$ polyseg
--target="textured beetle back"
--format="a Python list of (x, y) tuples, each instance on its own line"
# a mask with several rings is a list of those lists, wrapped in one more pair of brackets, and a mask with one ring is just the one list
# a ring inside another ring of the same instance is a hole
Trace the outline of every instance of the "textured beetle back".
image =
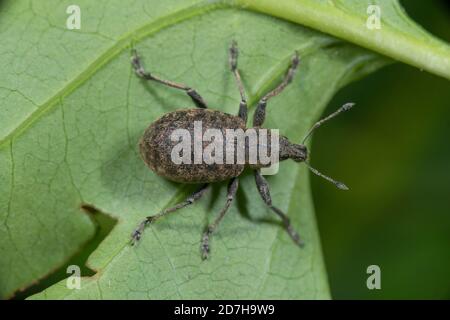
[[(224, 138), (226, 129), (241, 129), (245, 130), (245, 124), (242, 119), (236, 116), (213, 110), (196, 108), (176, 111), (165, 114), (160, 118), (151, 124), (146, 130), (140, 142), (140, 153), (146, 165), (159, 175), (173, 181), (184, 183), (201, 183), (222, 181), (240, 175), (244, 168), (244, 164), (207, 164), (203, 162), (200, 164), (194, 164), (194, 121), (201, 121), (202, 125), (202, 135), (208, 129), (217, 129), (221, 130)], [(171, 140), (171, 136), (175, 129), (184, 129), (188, 130), (191, 136), (191, 164), (182, 163), (176, 165), (172, 160), (171, 156), (173, 148), (180, 142)], [(203, 142), (203, 149), (211, 143), (209, 142)], [(225, 155), (225, 142), (224, 144), (223, 155)]]

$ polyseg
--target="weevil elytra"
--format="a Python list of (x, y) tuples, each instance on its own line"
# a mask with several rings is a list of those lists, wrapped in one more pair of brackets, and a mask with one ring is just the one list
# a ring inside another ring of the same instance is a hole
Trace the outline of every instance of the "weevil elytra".
[[(174, 163), (173, 158), (174, 141), (170, 138), (176, 129), (183, 129), (195, 138), (194, 125), (197, 121), (202, 123), (202, 133), (209, 129), (214, 129), (223, 132), (229, 129), (247, 129), (247, 104), (244, 87), (237, 66), (238, 52), (237, 43), (233, 41), (229, 50), (229, 62), (231, 71), (234, 76), (241, 98), (237, 115), (232, 115), (222, 112), (208, 109), (207, 103), (197, 91), (185, 85), (160, 78), (150, 73), (145, 70), (137, 53), (133, 50), (132, 65), (137, 76), (145, 80), (151, 80), (170, 87), (184, 91), (195, 102), (196, 108), (180, 110), (168, 113), (150, 124), (140, 141), (139, 146), (142, 158), (148, 167), (159, 175), (170, 180), (182, 183), (194, 183), (200, 185), (199, 189), (189, 196), (183, 201), (154, 215), (146, 217), (132, 234), (132, 245), (140, 239), (144, 230), (147, 225), (168, 214), (190, 205), (202, 197), (211, 183), (229, 180), (227, 198), (224, 206), (215, 220), (206, 228), (201, 240), (201, 250), (202, 258), (206, 259), (210, 251), (209, 240), (228, 210), (235, 196), (239, 182), (239, 176), (247, 166), (253, 170), (256, 184), (260, 195), (267, 206), (280, 217), (286, 230), (295, 243), (300, 246), (304, 244), (298, 233), (293, 228), (287, 215), (272, 204), (268, 182), (261, 173), (261, 168), (268, 166), (272, 163), (249, 162), (246, 154), (244, 163), (189, 163)], [(336, 185), (339, 189), (348, 190), (345, 185), (326, 176), (310, 166), (308, 162), (308, 150), (304, 143), (314, 130), (324, 123), (342, 112), (350, 109), (354, 103), (347, 103), (335, 112), (319, 121), (314, 125), (306, 135), (301, 144), (291, 143), (287, 137), (280, 136), (277, 161), (291, 159), (297, 162), (304, 162), (313, 173), (322, 177)], [(299, 64), (299, 59), (297, 51), (292, 58), (289, 68), (280, 84), (261, 98), (257, 104), (253, 119), (253, 129), (260, 131), (265, 119), (266, 109), (268, 101), (282, 92), (292, 81)], [(249, 153), (250, 147), (246, 140), (244, 153)], [(189, 154), (188, 159), (194, 158), (194, 154)], [(257, 149), (264, 147), (258, 142)], [(263, 146), (270, 149), (270, 143)], [(206, 142), (199, 140), (202, 146)], [(233, 141), (233, 149), (237, 147)]]

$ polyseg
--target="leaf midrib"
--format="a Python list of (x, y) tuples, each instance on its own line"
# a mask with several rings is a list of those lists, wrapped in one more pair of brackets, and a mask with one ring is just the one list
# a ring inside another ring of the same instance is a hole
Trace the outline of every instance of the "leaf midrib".
[[(443, 77), (450, 80), (450, 46), (445, 42), (429, 33), (418, 25), (414, 24), (421, 36), (427, 35), (429, 39), (425, 40), (417, 34), (411, 34), (400, 29), (392, 26), (387, 21), (380, 30), (372, 30), (366, 29), (363, 19), (331, 5), (303, 0), (287, 0), (281, 1), (261, 0), (234, 0), (236, 6), (266, 14), (309, 27), (315, 30), (320, 31), (345, 40), (392, 58)], [(414, 23), (409, 18), (408, 23)]]

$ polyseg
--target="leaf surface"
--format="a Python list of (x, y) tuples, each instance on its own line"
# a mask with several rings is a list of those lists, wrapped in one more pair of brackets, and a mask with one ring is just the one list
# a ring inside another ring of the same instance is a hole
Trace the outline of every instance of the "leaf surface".
[(243, 174), (237, 198), (211, 242), (212, 252), (210, 261), (201, 262), (199, 248), (202, 230), (217, 214), (225, 201), (225, 184), (216, 185), (201, 201), (160, 221), (147, 229), (137, 248), (128, 246), (129, 235), (141, 219), (181, 200), (193, 190), (158, 177), (145, 167), (138, 154), (137, 143), (147, 125), (166, 112), (192, 106), (190, 99), (181, 92), (152, 83), (143, 83), (133, 74), (130, 64), (130, 47), (134, 46), (142, 55), (146, 68), (162, 77), (187, 84), (199, 91), (212, 108), (235, 114), (239, 104), (239, 95), (228, 67), (227, 49), (232, 39), (236, 39), (240, 47), (239, 65), (252, 109), (257, 100), (280, 80), (294, 51), (298, 51), (301, 57), (300, 69), (294, 81), (284, 93), (270, 101), (265, 127), (278, 129), (292, 140), (299, 142), (337, 90), (349, 82), (365, 75), (387, 63), (385, 58), (330, 36), (283, 20), (219, 2), (184, 1), (136, 1), (130, 4), (118, 1), (78, 1), (82, 15), (81, 31), (65, 29), (67, 1), (3, 1), (0, 8), (0, 52), (3, 75), (0, 79), (0, 221), (0, 296), (7, 297), (18, 289), (28, 286), (61, 265), (95, 235), (95, 226), (79, 208), (86, 203), (118, 220), (117, 225), (88, 260), (88, 266), (97, 272), (95, 276), (83, 278), (81, 290), (69, 290), (63, 280), (33, 298), (155, 299), (160, 298), (330, 298), (306, 169), (292, 162), (283, 163), (278, 174), (268, 178), (274, 204), (286, 211), (307, 243), (303, 251), (293, 244), (274, 215), (262, 203), (250, 173)]

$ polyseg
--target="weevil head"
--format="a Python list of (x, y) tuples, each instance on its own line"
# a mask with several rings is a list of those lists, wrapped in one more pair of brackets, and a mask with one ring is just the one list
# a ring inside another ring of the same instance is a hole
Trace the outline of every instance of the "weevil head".
[(302, 144), (296, 144), (289, 141), (286, 137), (282, 136), (281, 138), (280, 136), (280, 160), (292, 159), (293, 160), (297, 162), (303, 162), (307, 160), (308, 156), (308, 151), (306, 146)]

